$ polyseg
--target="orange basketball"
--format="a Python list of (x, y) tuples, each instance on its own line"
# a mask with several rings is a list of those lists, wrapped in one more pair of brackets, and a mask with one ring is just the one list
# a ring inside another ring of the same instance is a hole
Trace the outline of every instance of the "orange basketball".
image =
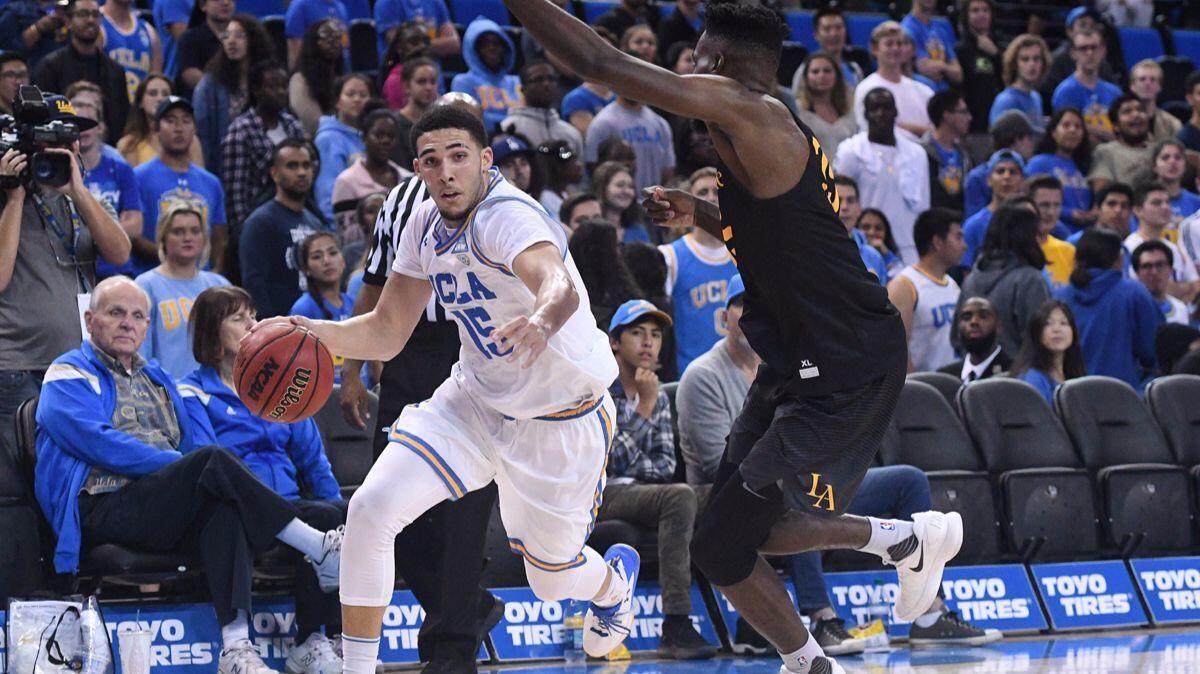
[(252, 413), (270, 422), (290, 423), (311, 417), (324, 405), (330, 395), (334, 379), (334, 368), (331, 354), (315, 335), (303, 328), (290, 324), (278, 323), (259, 329), (241, 342), (234, 366), (234, 380), (237, 394)]

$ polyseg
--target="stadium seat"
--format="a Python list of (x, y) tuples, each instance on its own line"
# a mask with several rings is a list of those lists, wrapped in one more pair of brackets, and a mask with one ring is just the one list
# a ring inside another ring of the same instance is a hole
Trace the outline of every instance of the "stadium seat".
[(890, 19), (886, 14), (871, 14), (849, 13), (845, 15), (847, 26), (848, 42), (869, 50), (870, 36), (875, 27)]
[(347, 10), (348, 18), (352, 21), (359, 19), (373, 18), (372, 8), (374, 3), (373, 0), (342, 0)]
[(490, 19), (501, 26), (512, 26), (508, 11), (502, 1), (496, 0), (450, 0), (448, 4), (452, 20), (456, 23), (468, 24), (476, 18), (480, 16)]
[(377, 52), (377, 34), (374, 20), (361, 18), (352, 20), (349, 28), (350, 56), (351, 70), (357, 72), (376, 72), (380, 66), (380, 56)]
[(364, 429), (357, 429), (346, 421), (342, 413), (340, 402), (340, 385), (334, 387), (329, 399), (317, 414), (315, 420), (325, 445), (326, 453), (343, 494), (347, 498), (361, 485), (373, 463), (373, 434), (378, 416), (378, 397), (375, 393), (368, 391), (369, 418)]
[(814, 35), (814, 13), (810, 11), (786, 11), (785, 16), (786, 22), (790, 30), (789, 40), (802, 43), (809, 52), (814, 51), (819, 48)]
[(1154, 379), (1146, 389), (1146, 398), (1150, 409), (1165, 437), (1176, 463), (1189, 469), (1192, 477), (1193, 490), (1198, 499), (1192, 502), (1194, 510), (1200, 513), (1200, 405), (1195, 404), (1200, 398), (1200, 377), (1192, 375), (1173, 375)]
[(991, 378), (962, 387), (957, 398), (960, 414), (998, 488), (1004, 525), (1009, 544), (1026, 560), (1042, 555), (1048, 557), (1071, 558), (1097, 550), (1096, 514), (1091, 482), (1060, 423), (1038, 391), (1023, 381), (1006, 378)]
[(1188, 549), (1193, 543), (1191, 508), (1178, 506), (1191, 502), (1186, 470), (1177, 465), (1158, 426), (1134, 389), (1124, 382), (1109, 377), (1089, 376), (1068, 381), (1055, 393), (1055, 407), (1086, 467), (1095, 474), (1106, 516), (1106, 528), (1114, 544), (1127, 556), (1138, 548), (1155, 552)]
[[(686, 482), (686, 467), (681, 448), (681, 439), (678, 421), (678, 414), (676, 404), (676, 396), (679, 382), (670, 382), (661, 385), (660, 390), (667, 395), (670, 406), (674, 446), (674, 452), (676, 459), (676, 467), (673, 480), (677, 482)], [(723, 432), (719, 429), (713, 429), (713, 432)]]
[(32, 476), (22, 473), (21, 452), (27, 443), (33, 443), (28, 431), (33, 428), (32, 411), (36, 409), (36, 397), (19, 406), (15, 419), (17, 438), (17, 453), (0, 452), (0, 540), (5, 541), (0, 547), (0, 606), (7, 606), (8, 597), (24, 595), (41, 588), (43, 576), (43, 550), (40, 542), (39, 529), (40, 509), (33, 497)]
[(907, 381), (916, 381), (930, 385), (937, 389), (952, 407), (956, 404), (957, 393), (963, 384), (962, 380), (955, 376), (940, 372), (915, 372), (907, 375)]
[(287, 55), (287, 42), (284, 16), (278, 15), (267, 16), (262, 19), (262, 23), (271, 38), (276, 54), (283, 55)]
[(782, 46), (780, 63), (777, 72), (777, 79), (782, 86), (791, 87), (794, 74), (801, 65), (809, 52), (805, 45), (799, 42), (787, 41)]
[(1162, 37), (1158, 30), (1153, 28), (1131, 27), (1120, 27), (1118, 31), (1118, 40), (1123, 56), (1126, 72), (1143, 59), (1155, 59), (1165, 53)]
[(612, 2), (602, 2), (590, 0), (584, 0), (583, 5), (584, 17), (586, 22), (591, 25), (602, 15), (616, 7), (616, 3)]
[(522, 557), (512, 553), (508, 543), (508, 537), (502, 522), (497, 502), (493, 507), (487, 530), (484, 547), (484, 563), (481, 581), (484, 586), (490, 588), (527, 586)]
[(1182, 56), (1190, 59), (1192, 63), (1200, 63), (1200, 31), (1190, 30), (1174, 30), (1172, 33), (1175, 49), (1174, 51), (1175, 55)]
[(236, 7), (238, 12), (247, 13), (260, 18), (276, 15), (283, 15), (286, 10), (286, 6), (283, 0), (237, 0)]
[(1163, 84), (1159, 99), (1162, 103), (1176, 102), (1188, 107), (1188, 113), (1190, 116), (1190, 108), (1183, 99), (1186, 94), (1185, 85), (1186, 78), (1195, 68), (1192, 60), (1185, 56), (1171, 56), (1163, 55), (1156, 59), (1163, 71)]
[(991, 486), (984, 465), (952, 407), (935, 387), (910, 378), (905, 384), (881, 450), (884, 465), (909, 464), (925, 471), (930, 483), (934, 510), (958, 512), (963, 517), (964, 537), (962, 549), (956, 561), (960, 563), (993, 561), (999, 553), (998, 523)]

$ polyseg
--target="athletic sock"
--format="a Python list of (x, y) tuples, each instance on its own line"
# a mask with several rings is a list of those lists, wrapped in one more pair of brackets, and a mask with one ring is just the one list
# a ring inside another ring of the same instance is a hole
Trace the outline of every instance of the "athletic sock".
[(297, 518), (293, 518), (276, 536), (277, 539), (312, 559), (320, 560), (324, 552), (324, 533), (317, 530)]
[(375, 674), (380, 642), (379, 638), (370, 639), (350, 636), (343, 633), (342, 638), (342, 653), (343, 665), (342, 670), (343, 674)]
[(608, 608), (617, 605), (624, 597), (627, 588), (626, 581), (611, 567), (609, 567), (608, 576), (607, 589), (600, 592), (591, 602), (596, 606), (602, 608)]
[(942, 615), (943, 611), (942, 610), (933, 610), (918, 617), (913, 623), (919, 627), (924, 628), (932, 627)]
[(249, 642), (249, 638), (247, 613), (244, 609), (237, 610), (235, 619), (221, 628), (223, 649), (228, 649), (232, 648), (240, 642)]
[(867, 544), (858, 550), (879, 556), (886, 562), (897, 562), (911, 554), (916, 548), (916, 540), (913, 536), (913, 525), (909, 521), (890, 519), (884, 520), (872, 517), (867, 517), (871, 530), (870, 538)]
[(803, 647), (791, 653), (779, 653), (788, 672), (799, 674), (807, 674), (810, 670), (811, 664), (815, 658), (824, 656), (824, 652), (814, 637), (810, 635)]

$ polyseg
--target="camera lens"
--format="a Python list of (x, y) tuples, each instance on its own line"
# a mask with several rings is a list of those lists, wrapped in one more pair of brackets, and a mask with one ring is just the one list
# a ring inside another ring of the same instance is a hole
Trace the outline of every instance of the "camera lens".
[(46, 160), (46, 158), (39, 156), (34, 161), (32, 167), (34, 178), (40, 182), (48, 182), (54, 177), (56, 172), (55, 167), (52, 162)]

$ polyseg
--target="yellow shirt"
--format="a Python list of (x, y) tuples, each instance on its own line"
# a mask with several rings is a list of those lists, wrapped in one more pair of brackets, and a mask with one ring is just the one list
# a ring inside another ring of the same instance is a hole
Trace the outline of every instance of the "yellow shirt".
[(1069, 282), (1069, 278), (1075, 267), (1075, 246), (1049, 235), (1041, 247), (1047, 261), (1046, 269), (1055, 284), (1060, 285), (1065, 285)]

